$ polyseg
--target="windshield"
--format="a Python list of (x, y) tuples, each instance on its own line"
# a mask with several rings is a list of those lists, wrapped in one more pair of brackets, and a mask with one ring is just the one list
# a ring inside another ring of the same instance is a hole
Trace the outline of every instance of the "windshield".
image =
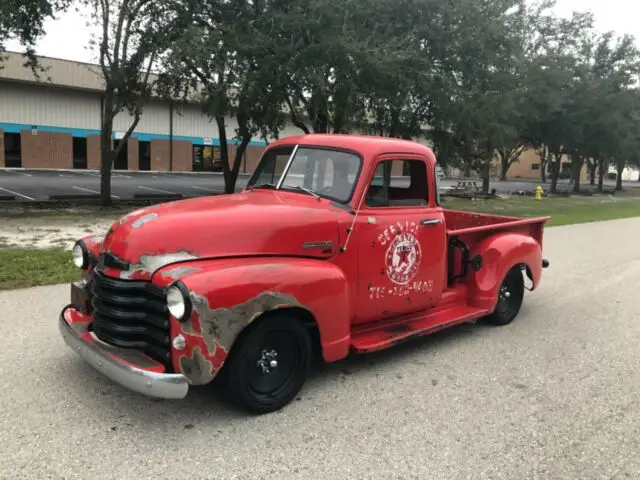
[[(284, 147), (269, 151), (265, 154), (249, 182), (246, 188), (277, 188), (284, 190), (298, 191), (302, 193), (320, 196), (344, 203), (350, 200), (359, 171), (361, 160), (355, 153), (311, 147), (300, 147), (296, 149), (294, 154), (294, 147)], [(285, 169), (292, 154), (294, 155), (288, 168), (285, 174)]]

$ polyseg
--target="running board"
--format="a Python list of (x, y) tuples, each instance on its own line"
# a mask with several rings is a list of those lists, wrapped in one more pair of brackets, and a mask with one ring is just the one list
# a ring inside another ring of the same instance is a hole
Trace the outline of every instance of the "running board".
[(386, 349), (416, 337), (434, 333), (440, 330), (480, 318), (490, 313), (486, 310), (464, 305), (457, 305), (426, 314), (420, 317), (412, 316), (404, 321), (395, 321), (386, 322), (382, 325), (374, 328), (364, 326), (354, 329), (351, 338), (351, 348), (358, 353), (366, 353)]

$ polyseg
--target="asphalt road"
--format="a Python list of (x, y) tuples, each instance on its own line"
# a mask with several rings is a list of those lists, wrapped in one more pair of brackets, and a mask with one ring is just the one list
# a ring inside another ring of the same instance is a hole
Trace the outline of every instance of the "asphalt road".
[[(13, 196), (20, 201), (33, 201), (48, 200), (50, 195), (85, 195), (94, 196), (100, 192), (100, 175), (93, 171), (40, 171), (18, 170), (0, 170), (0, 196)], [(195, 174), (179, 173), (123, 172), (113, 174), (112, 185), (112, 194), (114, 199), (129, 199), (138, 194), (200, 196), (223, 191), (224, 183), (221, 174), (201, 173)], [(495, 188), (498, 193), (505, 193), (518, 190), (532, 191), (538, 183), (529, 181), (508, 181), (504, 182), (494, 181), (490, 187)], [(248, 180), (248, 176), (240, 176), (237, 183), (237, 189), (243, 188)], [(445, 179), (441, 182), (443, 186), (454, 186), (458, 179)], [(629, 182), (629, 186), (638, 186), (638, 182)]]
[(296, 401), (279, 413), (250, 418), (230, 408), (208, 389), (193, 390), (183, 401), (155, 401), (126, 391), (96, 373), (65, 346), (56, 329), (57, 315), (69, 297), (67, 285), (0, 293), (4, 329), (0, 341), (0, 479), (277, 479), (521, 479), (640, 479), (640, 326), (636, 291), (640, 280), (640, 250), (630, 247), (629, 238), (640, 238), (640, 218), (547, 229), (545, 236), (545, 255), (551, 262), (539, 291), (527, 293), (521, 314), (511, 326), (499, 328), (468, 324), (379, 354), (352, 358), (316, 373)]

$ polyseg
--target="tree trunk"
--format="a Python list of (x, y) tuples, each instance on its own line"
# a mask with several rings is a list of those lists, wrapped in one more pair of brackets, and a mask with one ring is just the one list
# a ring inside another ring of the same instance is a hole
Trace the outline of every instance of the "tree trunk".
[(485, 195), (489, 193), (490, 181), (490, 160), (485, 160), (484, 165), (483, 163), (482, 182), (482, 191)]
[(618, 191), (622, 191), (622, 176), (624, 169), (625, 165), (623, 163), (619, 163), (618, 165), (617, 163), (617, 172), (616, 185), (615, 190)]
[(546, 146), (541, 150), (537, 150), (540, 160), (540, 177), (541, 183), (546, 183), (546, 170), (549, 160), (549, 152)]
[(604, 192), (603, 191), (603, 182), (604, 176), (605, 162), (602, 160), (599, 161), (598, 176), (598, 184), (597, 191), (600, 193)]
[(557, 184), (559, 179), (561, 154), (557, 154), (551, 153), (554, 160), (552, 163), (551, 172), (551, 184), (550, 193), (555, 194), (557, 193)]
[(597, 171), (598, 162), (594, 159), (593, 161), (589, 161), (588, 164), (590, 180), (590, 185), (595, 185), (595, 182)]
[(101, 176), (100, 183), (100, 190), (101, 204), (106, 207), (112, 205), (111, 188), (111, 173), (114, 157), (111, 143), (112, 129), (111, 122), (105, 122), (100, 139), (101, 163), (100, 172)]
[(500, 181), (506, 181), (507, 177), (507, 173), (510, 165), (509, 160), (508, 153), (507, 149), (501, 149), (500, 152), (501, 160)]
[(584, 160), (575, 155), (574, 155), (572, 159), (572, 167), (573, 189), (573, 193), (580, 193), (580, 189), (581, 173), (584, 162)]
[(243, 156), (250, 141), (251, 137), (247, 137), (242, 140), (236, 151), (233, 166), (230, 170), (228, 174), (225, 178), (225, 193), (230, 194), (235, 192), (236, 185)]

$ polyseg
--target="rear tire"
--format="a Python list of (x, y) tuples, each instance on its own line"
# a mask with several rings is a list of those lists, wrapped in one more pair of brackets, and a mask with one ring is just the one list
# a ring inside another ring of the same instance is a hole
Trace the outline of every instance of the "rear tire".
[(502, 326), (510, 324), (515, 319), (519, 312), (524, 298), (524, 280), (522, 272), (519, 266), (511, 269), (505, 277), (500, 287), (497, 305), (493, 313), (485, 318), (486, 322), (493, 325)]
[(231, 401), (239, 407), (252, 413), (261, 414), (272, 412), (281, 409), (293, 400), (306, 382), (313, 355), (313, 348), (309, 333), (305, 325), (296, 318), (287, 314), (276, 314), (259, 321), (238, 338), (225, 365), (226, 369), (225, 378)]

